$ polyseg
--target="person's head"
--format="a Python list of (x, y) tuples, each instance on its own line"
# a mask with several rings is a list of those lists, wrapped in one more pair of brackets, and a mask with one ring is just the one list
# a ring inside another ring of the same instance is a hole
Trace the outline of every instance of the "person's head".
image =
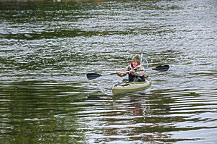
[(132, 60), (132, 66), (135, 67), (139, 65), (140, 65), (140, 57), (137, 55), (133, 57)]

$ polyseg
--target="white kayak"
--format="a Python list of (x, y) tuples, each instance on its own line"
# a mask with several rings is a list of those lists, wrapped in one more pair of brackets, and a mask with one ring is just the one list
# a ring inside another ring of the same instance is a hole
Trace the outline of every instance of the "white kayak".
[(113, 95), (116, 95), (126, 93), (134, 92), (145, 89), (151, 86), (151, 82), (152, 83), (150, 79), (148, 79), (144, 82), (136, 82), (124, 83), (116, 84), (112, 86), (112, 91)]

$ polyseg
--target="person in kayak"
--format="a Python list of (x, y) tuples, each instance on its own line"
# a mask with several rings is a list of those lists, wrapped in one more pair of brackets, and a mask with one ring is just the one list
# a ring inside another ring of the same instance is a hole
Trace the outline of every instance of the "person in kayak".
[(116, 72), (118, 76), (122, 77), (127, 75), (128, 73), (128, 82), (144, 82), (147, 77), (148, 79), (148, 75), (146, 74), (145, 73), (145, 69), (140, 63), (140, 57), (137, 55), (132, 58), (132, 63), (131, 61), (130, 65), (123, 69), (124, 70), (118, 71)]

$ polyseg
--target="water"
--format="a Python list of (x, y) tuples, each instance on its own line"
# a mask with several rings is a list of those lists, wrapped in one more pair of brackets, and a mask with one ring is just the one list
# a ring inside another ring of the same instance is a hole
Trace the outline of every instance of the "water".
[[(51, 2), (38, 2), (0, 3), (0, 99), (0, 144), (17, 143), (99, 143), (117, 144), (135, 143), (195, 143), (200, 144), (216, 142), (217, 126), (217, 90), (216, 86), (217, 80), (217, 16), (217, 1), (211, 0), (165, 1), (167, 0), (150, 1), (114, 1), (64, 2), (59, 3)], [(88, 81), (85, 75), (90, 72), (94, 72), (106, 75), (126, 66), (133, 55), (143, 53), (150, 63), (147, 72), (151, 77), (153, 83), (150, 88), (144, 91), (117, 96), (113, 96), (110, 89), (112, 84), (122, 79), (116, 76), (103, 76), (95, 80)], [(162, 64), (170, 64), (170, 69), (166, 72), (157, 72), (150, 69)]]

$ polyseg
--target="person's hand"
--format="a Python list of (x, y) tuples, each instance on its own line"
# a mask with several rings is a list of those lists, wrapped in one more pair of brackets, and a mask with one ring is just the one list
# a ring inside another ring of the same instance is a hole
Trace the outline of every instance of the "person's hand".
[(115, 72), (118, 74), (116, 75), (121, 75), (121, 72), (119, 71)]
[(131, 74), (135, 74), (135, 71), (133, 69), (128, 72)]

